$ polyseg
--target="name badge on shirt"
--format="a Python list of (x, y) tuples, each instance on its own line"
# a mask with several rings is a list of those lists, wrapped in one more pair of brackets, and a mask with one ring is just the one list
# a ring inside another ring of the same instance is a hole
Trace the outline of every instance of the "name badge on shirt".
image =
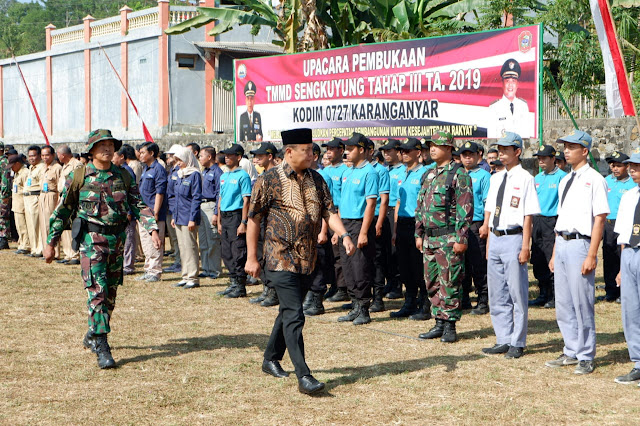
[(18, 192), (18, 186), (19, 185), (15, 184), (13, 186), (13, 192), (16, 193)]
[(177, 181), (177, 176), (173, 175), (175, 176), (171, 176), (171, 179), (175, 181), (176, 179)]
[(182, 185), (187, 186), (189, 186), (191, 182), (189, 181), (184, 181), (183, 180)]
[(29, 178), (27, 180), (27, 186), (31, 186), (32, 184), (32, 180), (33, 179)]
[(48, 184), (46, 181), (44, 184), (43, 182), (43, 187), (42, 192), (46, 192), (44, 193), (48, 192)]
[(510, 204), (510, 206), (514, 208), (518, 208), (519, 206), (520, 201), (520, 197), (518, 197), (512, 196)]

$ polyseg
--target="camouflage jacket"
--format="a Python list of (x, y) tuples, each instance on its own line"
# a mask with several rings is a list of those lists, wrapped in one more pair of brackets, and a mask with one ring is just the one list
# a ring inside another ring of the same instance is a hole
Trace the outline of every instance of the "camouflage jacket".
[(140, 220), (147, 231), (158, 230), (157, 224), (150, 209), (142, 201), (137, 185), (132, 181), (128, 193), (120, 173), (127, 173), (124, 169), (120, 169), (113, 164), (109, 170), (99, 170), (90, 162), (85, 169), (85, 175), (84, 184), (78, 194), (78, 201), (74, 208), (68, 205), (69, 190), (75, 171), (69, 174), (59, 203), (50, 218), (50, 229), (47, 240), (49, 245), (57, 243), (64, 229), (64, 222), (76, 212), (77, 217), (98, 225), (109, 226), (120, 225), (128, 222), (127, 216), (130, 211), (134, 218)]
[(8, 199), (11, 197), (12, 187), (11, 169), (8, 166), (8, 158), (3, 154), (0, 158), (0, 201)]
[[(451, 245), (455, 243), (467, 244), (467, 235), (473, 216), (473, 196), (471, 179), (463, 167), (459, 167), (452, 182), (453, 191), (450, 206), (446, 206), (446, 179), (455, 164), (453, 161), (446, 166), (433, 168), (423, 175), (423, 180), (418, 195), (416, 213), (416, 237), (425, 239), (426, 247), (441, 247)], [(430, 229), (442, 228), (449, 225), (454, 228), (455, 232), (440, 236), (427, 237), (425, 230)], [(450, 208), (449, 224), (445, 223), (446, 213), (446, 208)]]

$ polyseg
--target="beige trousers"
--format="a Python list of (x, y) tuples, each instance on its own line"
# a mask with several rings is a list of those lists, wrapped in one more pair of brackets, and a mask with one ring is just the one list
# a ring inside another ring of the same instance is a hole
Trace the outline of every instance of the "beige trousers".
[[(39, 211), (39, 226), (41, 242), (41, 247), (44, 247), (47, 243), (47, 239), (49, 231), (49, 220), (51, 215), (55, 209), (58, 200), (58, 196), (57, 192), (44, 192), (39, 195), (38, 205)], [(55, 247), (55, 258), (59, 259), (59, 245)]]
[(197, 238), (198, 234), (198, 226), (193, 231), (189, 231), (188, 226), (176, 225), (175, 229), (181, 256), (182, 274), (182, 281), (197, 283), (199, 283), (199, 261), (199, 250)]
[(18, 235), (18, 249), (30, 251), (30, 243), (27, 226), (26, 218), (24, 212), (20, 213), (14, 212), (14, 220), (16, 228)]
[(38, 196), (36, 195), (24, 196), (25, 215), (28, 235), (31, 246), (31, 254), (34, 255), (42, 254), (42, 247), (39, 228), (40, 228), (39, 219)]
[(151, 236), (148, 231), (144, 228), (140, 222), (138, 222), (138, 229), (143, 252), (145, 256), (145, 263), (144, 267), (145, 273), (155, 276), (160, 277), (162, 273), (162, 266), (164, 250), (165, 228), (165, 221), (158, 221), (158, 235), (162, 244), (160, 248), (156, 249), (153, 244)]
[(79, 259), (79, 252), (72, 250), (72, 236), (70, 230), (64, 230), (61, 236), (61, 242), (62, 250), (64, 254), (64, 259), (67, 260)]

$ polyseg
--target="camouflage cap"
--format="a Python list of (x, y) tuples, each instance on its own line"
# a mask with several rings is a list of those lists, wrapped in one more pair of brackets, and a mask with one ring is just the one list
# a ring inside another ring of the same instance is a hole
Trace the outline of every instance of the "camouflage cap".
[(118, 151), (122, 145), (122, 141), (119, 140), (113, 137), (111, 131), (106, 129), (98, 129), (91, 132), (88, 136), (88, 141), (86, 147), (86, 152), (90, 152), (93, 147), (99, 142), (105, 140), (112, 140), (114, 145), (114, 151)]
[(456, 148), (452, 134), (448, 132), (444, 131), (437, 131), (432, 135), (428, 144), (434, 144), (440, 146), (450, 146), (454, 149)]

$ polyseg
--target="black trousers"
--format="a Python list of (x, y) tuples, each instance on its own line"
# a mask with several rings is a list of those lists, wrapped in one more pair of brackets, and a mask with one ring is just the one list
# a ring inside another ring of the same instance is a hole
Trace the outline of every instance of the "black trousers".
[(554, 229), (557, 221), (557, 216), (548, 217), (544, 216), (533, 216), (531, 261), (534, 275), (538, 281), (541, 295), (545, 295), (549, 299), (554, 298), (554, 275), (550, 270), (548, 266), (552, 256), (556, 238)]
[[(332, 245), (332, 249), (334, 262), (334, 268), (335, 282), (338, 288), (345, 289), (346, 291), (346, 285), (343, 274), (343, 266), (342, 262), (340, 249), (341, 245), (341, 240), (336, 245)], [(333, 235), (334, 235), (333, 231), (329, 230), (328, 236), (330, 242)]]
[(231, 278), (237, 278), (246, 279), (246, 274), (244, 270), (247, 257), (246, 235), (237, 236), (237, 228), (240, 226), (242, 218), (242, 209), (233, 211), (221, 212), (220, 218), (222, 227), (221, 244), (221, 255), (225, 265), (229, 271)]
[(396, 247), (400, 277), (406, 288), (406, 297), (408, 298), (417, 296), (419, 290), (426, 295), (426, 287), (424, 277), (424, 265), (422, 253), (416, 248), (415, 231), (415, 219), (407, 217), (399, 217), (397, 222)]
[(340, 254), (342, 261), (344, 278), (347, 288), (348, 293), (351, 298), (359, 300), (367, 300), (371, 299), (372, 295), (371, 289), (374, 276), (375, 240), (375, 224), (372, 222), (367, 232), (368, 240), (368, 244), (361, 249), (357, 249), (357, 241), (362, 225), (362, 219), (343, 219), (343, 223), (347, 231), (352, 237), (353, 243), (356, 247), (355, 253), (351, 256), (347, 256), (344, 246), (340, 244)]
[(615, 220), (607, 220), (605, 221), (602, 250), (603, 252), (603, 268), (606, 296), (611, 299), (615, 299), (620, 297), (620, 289), (616, 284), (615, 278), (620, 271), (621, 253), (620, 246), (617, 245), (617, 240), (618, 234), (614, 232)]
[(465, 273), (462, 282), (463, 291), (468, 296), (472, 287), (472, 281), (475, 286), (475, 290), (478, 297), (478, 303), (483, 303), (488, 304), (487, 268), (486, 251), (486, 239), (480, 239), (479, 230), (483, 223), (482, 221), (476, 221), (471, 224), (468, 236), (468, 247), (465, 253)]
[(273, 328), (264, 355), (265, 360), (281, 361), (287, 349), (296, 373), (298, 378), (311, 374), (305, 360), (304, 345), (302, 333), (305, 322), (302, 305), (304, 299), (311, 284), (311, 276), (284, 271), (270, 271), (266, 272), (267, 278), (275, 289), (279, 300), (279, 313), (275, 320)]
[[(398, 261), (396, 245), (391, 243), (391, 250), (389, 258), (388, 257), (389, 274), (391, 277), (391, 284), (392, 288), (397, 289), (400, 285), (400, 276), (398, 266)], [(395, 237), (395, 207), (389, 206), (387, 212), (387, 217), (389, 221), (391, 234), (391, 242)]]
[(315, 268), (312, 274), (312, 278), (311, 291), (322, 293), (326, 292), (326, 284), (334, 285), (335, 281), (334, 260), (332, 246), (330, 240), (325, 243), (326, 244), (317, 245), (317, 258)]
[[(387, 216), (383, 220), (381, 237), (375, 238), (375, 257), (374, 262), (375, 272), (373, 284), (375, 290), (381, 292), (385, 285), (386, 281), (392, 279), (390, 268), (391, 246), (391, 240), (392, 236), (390, 223)], [(375, 216), (373, 221), (374, 231), (379, 216)]]

